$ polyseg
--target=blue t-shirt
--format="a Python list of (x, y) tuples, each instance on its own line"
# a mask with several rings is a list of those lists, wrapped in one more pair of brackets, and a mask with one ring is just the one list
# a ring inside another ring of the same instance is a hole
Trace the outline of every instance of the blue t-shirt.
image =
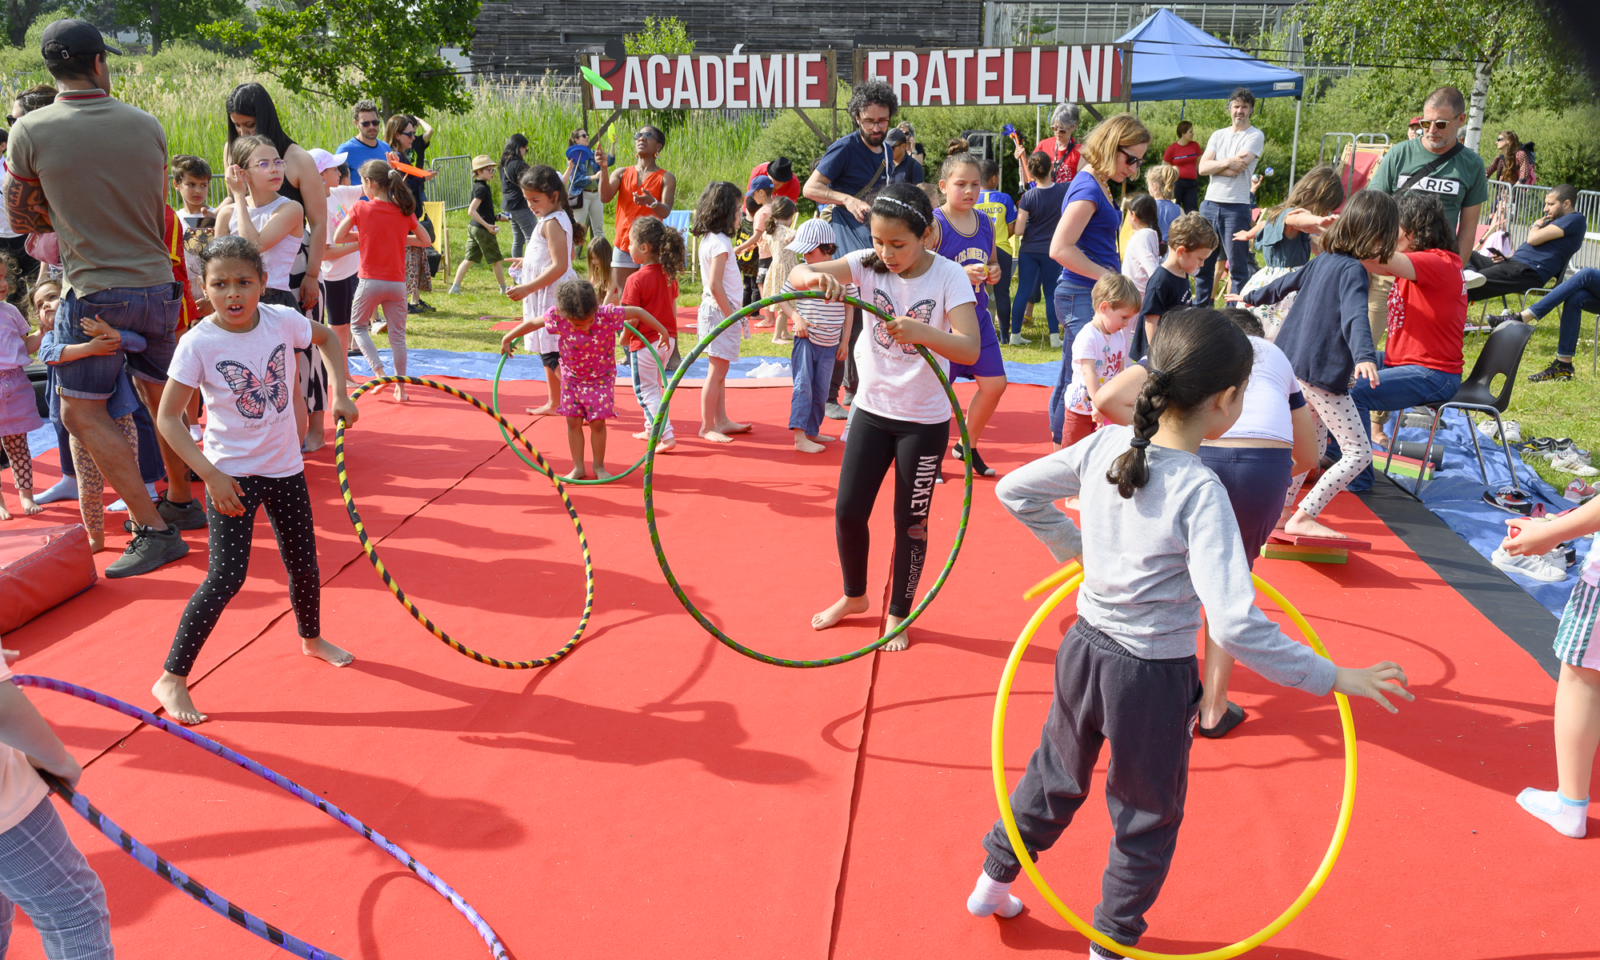
[(1176, 203), (1170, 200), (1157, 199), (1156, 203), (1158, 208), (1158, 225), (1159, 237), (1163, 243), (1167, 242), (1170, 224), (1182, 214), (1182, 208)]
[(1587, 221), (1583, 214), (1575, 212), (1557, 218), (1550, 224), (1562, 229), (1563, 235), (1536, 246), (1528, 243), (1522, 244), (1513, 254), (1512, 258), (1532, 268), (1545, 280), (1550, 280), (1564, 270), (1570, 257), (1581, 247), (1587, 228)]
[(1019, 202), (1020, 210), (1030, 213), (1019, 248), (1019, 253), (1048, 256), (1051, 241), (1060, 219), (1063, 208), (1062, 200), (1071, 184), (1070, 180), (1041, 187), (1037, 186), (1026, 191)]
[(892, 151), (881, 147), (878, 152), (872, 151), (862, 140), (859, 132), (853, 132), (832, 143), (813, 169), (827, 178), (832, 189), (870, 202), (885, 183), (888, 171), (886, 157), (892, 157)]
[[(1116, 244), (1121, 221), (1120, 213), (1091, 172), (1083, 169), (1070, 181), (1060, 209), (1063, 216), (1069, 204), (1079, 201), (1093, 201), (1095, 210), (1082, 232), (1076, 245), (1091, 262), (1114, 272), (1121, 272), (1121, 261)], [(1070, 270), (1063, 270), (1063, 278), (1081, 286), (1092, 287), (1097, 279), (1077, 274)]]
[(333, 153), (347, 153), (346, 162), (349, 166), (351, 173), (351, 183), (359, 185), (361, 180), (360, 169), (365, 163), (373, 159), (386, 161), (391, 148), (386, 142), (379, 140), (373, 147), (368, 147), (357, 138), (352, 138), (339, 146)]
[(1006, 210), (1005, 220), (1008, 225), (1014, 224), (1017, 216), (1017, 208), (1015, 202), (1009, 194), (998, 190), (986, 190), (981, 193), (980, 202), (989, 203), (989, 202), (1001, 204)]

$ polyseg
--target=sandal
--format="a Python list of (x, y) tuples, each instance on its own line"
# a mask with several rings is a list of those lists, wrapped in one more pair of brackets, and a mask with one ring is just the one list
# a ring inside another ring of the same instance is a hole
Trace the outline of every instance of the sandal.
[(1215, 727), (1208, 728), (1197, 724), (1197, 731), (1201, 736), (1211, 739), (1220, 739), (1244, 721), (1246, 714), (1241, 706), (1229, 701), (1225, 712)]

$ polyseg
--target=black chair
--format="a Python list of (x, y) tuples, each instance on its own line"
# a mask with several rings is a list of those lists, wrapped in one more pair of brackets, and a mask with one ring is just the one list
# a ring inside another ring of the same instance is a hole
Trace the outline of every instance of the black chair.
[[(1446, 410), (1453, 408), (1462, 410), (1467, 421), (1485, 485), (1488, 481), (1478, 433), (1467, 411), (1478, 411), (1494, 417), (1513, 487), (1521, 493), (1508, 444), (1504, 443), (1504, 432), (1501, 414), (1508, 409), (1520, 362), (1533, 330), (1533, 326), (1519, 320), (1500, 324), (1490, 335), (1472, 370), (1449, 401), (1425, 405), (1434, 412), (1421, 459), (1425, 462), (1431, 457), (1432, 445), (1440, 421)], [(1387, 476), (1393, 459), (1396, 441), (1391, 435), (1384, 471)], [(1407, 493), (1419, 500), (1425, 470), (1419, 470), (1416, 485)], [(1504, 380), (1497, 393), (1493, 388), (1494, 378), (1503, 376)], [(1404, 490), (1404, 485), (1394, 481)]]

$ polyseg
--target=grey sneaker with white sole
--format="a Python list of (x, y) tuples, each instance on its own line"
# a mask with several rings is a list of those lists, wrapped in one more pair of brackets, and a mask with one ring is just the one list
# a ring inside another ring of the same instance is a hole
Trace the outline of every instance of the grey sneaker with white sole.
[(164, 532), (138, 525), (131, 521), (124, 521), (124, 529), (133, 535), (126, 548), (124, 554), (107, 567), (105, 576), (112, 579), (143, 575), (185, 556), (190, 549), (175, 527), (169, 526)]

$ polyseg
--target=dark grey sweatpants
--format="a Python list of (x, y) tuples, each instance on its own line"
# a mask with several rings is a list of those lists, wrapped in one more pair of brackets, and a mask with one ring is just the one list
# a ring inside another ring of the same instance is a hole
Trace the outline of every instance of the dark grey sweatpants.
[[(1134, 657), (1111, 638), (1080, 620), (1071, 627), (1057, 652), (1054, 700), (1039, 745), (1009, 800), (1021, 834), (1034, 859), (1054, 844), (1087, 797), (1093, 770), (1104, 742), (1111, 742), (1106, 798), (1115, 833), (1102, 883), (1102, 900), (1094, 910), (1094, 927), (1120, 943), (1134, 946), (1147, 927), (1143, 917), (1154, 902), (1169, 871), (1186, 797), (1190, 747), (1201, 693), (1196, 657), (1150, 661)], [(982, 840), (988, 854), (983, 869), (988, 876), (1003, 883), (1014, 880), (1022, 870), (1000, 821)]]

